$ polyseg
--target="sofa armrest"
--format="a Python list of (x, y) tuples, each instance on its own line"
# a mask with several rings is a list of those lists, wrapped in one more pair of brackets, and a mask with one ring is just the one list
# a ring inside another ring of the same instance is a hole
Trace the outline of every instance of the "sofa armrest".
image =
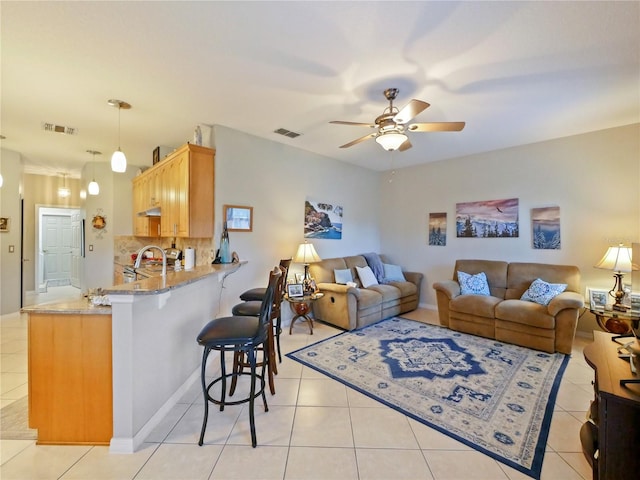
[(352, 287), (347, 285), (334, 283), (318, 283), (317, 286), (320, 291), (324, 293), (330, 292), (332, 293), (353, 294), (358, 299), (360, 295), (360, 290), (356, 287)]
[(452, 280), (442, 281), (433, 283), (433, 288), (438, 292), (442, 292), (450, 300), (460, 295), (460, 287), (459, 283)]
[(419, 272), (412, 272), (404, 271), (403, 274), (406, 280), (407, 281), (415, 284), (418, 288), (419, 291), (420, 287), (423, 278), (423, 274)]
[(561, 310), (572, 308), (579, 309), (584, 307), (584, 300), (583, 296), (575, 292), (565, 291), (553, 298), (548, 305), (548, 311), (550, 315), (555, 317)]

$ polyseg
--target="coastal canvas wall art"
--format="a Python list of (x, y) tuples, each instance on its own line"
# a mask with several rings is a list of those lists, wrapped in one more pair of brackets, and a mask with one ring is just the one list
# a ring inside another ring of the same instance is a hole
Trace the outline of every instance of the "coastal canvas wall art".
[(561, 245), (560, 234), (560, 210), (559, 206), (549, 206), (551, 207), (531, 208), (532, 230), (532, 245), (534, 249), (560, 249)]
[(428, 228), (429, 232), (428, 237), (428, 245), (433, 246), (446, 246), (446, 223), (447, 215), (445, 211), (441, 213), (430, 213), (429, 216)]
[(519, 216), (518, 212), (519, 200), (515, 198), (509, 199), (456, 203), (456, 236), (462, 238), (514, 238), (519, 236)]
[(327, 239), (336, 239), (338, 240), (342, 238), (343, 218), (343, 207), (333, 203), (323, 202), (316, 202), (308, 199), (305, 201), (304, 220), (304, 238)]

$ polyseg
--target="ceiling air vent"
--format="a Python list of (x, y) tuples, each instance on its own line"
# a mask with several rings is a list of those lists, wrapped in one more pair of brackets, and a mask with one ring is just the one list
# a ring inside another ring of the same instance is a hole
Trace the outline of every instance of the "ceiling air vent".
[(275, 133), (291, 138), (295, 138), (301, 135), (301, 134), (282, 128), (278, 128), (280, 129), (274, 130), (274, 134)]
[(42, 122), (41, 125), (43, 130), (56, 133), (59, 133), (67, 135), (78, 135), (78, 129), (73, 127), (68, 127), (46, 122)]

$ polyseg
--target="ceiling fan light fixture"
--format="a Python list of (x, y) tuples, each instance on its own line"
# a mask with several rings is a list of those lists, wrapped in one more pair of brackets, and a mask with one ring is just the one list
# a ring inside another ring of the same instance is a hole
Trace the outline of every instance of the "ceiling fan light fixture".
[(398, 149), (408, 138), (404, 133), (392, 132), (387, 132), (376, 137), (376, 142), (380, 144), (385, 150), (390, 151), (394, 151)]

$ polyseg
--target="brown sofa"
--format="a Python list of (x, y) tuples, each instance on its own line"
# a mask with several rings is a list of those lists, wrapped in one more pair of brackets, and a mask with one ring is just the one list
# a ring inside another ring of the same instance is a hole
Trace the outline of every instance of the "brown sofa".
[[(509, 263), (501, 261), (479, 260), (456, 260), (452, 280), (434, 283), (433, 287), (436, 292), (440, 323), (451, 329), (548, 352), (558, 352), (570, 354), (580, 311), (584, 306), (584, 299), (580, 292), (580, 273), (578, 268), (573, 266), (532, 263)], [(537, 277), (549, 283), (567, 283), (566, 290), (551, 300), (547, 306), (519, 299)], [(482, 272), (486, 274), (491, 296), (461, 295), (457, 277), (458, 270), (473, 275)]]
[[(371, 324), (383, 319), (404, 313), (416, 309), (419, 303), (420, 287), (423, 275), (417, 272), (403, 272), (406, 281), (393, 281), (387, 284), (374, 285), (363, 289), (355, 267), (366, 267), (368, 262), (363, 255), (350, 256), (326, 259), (320, 262), (311, 264), (309, 268), (310, 274), (315, 281), (319, 290), (326, 295), (313, 302), (313, 311), (316, 318), (346, 330), (351, 330)], [(351, 275), (356, 287), (335, 283), (334, 270), (351, 269)], [(385, 255), (379, 255), (383, 263), (394, 264)]]

